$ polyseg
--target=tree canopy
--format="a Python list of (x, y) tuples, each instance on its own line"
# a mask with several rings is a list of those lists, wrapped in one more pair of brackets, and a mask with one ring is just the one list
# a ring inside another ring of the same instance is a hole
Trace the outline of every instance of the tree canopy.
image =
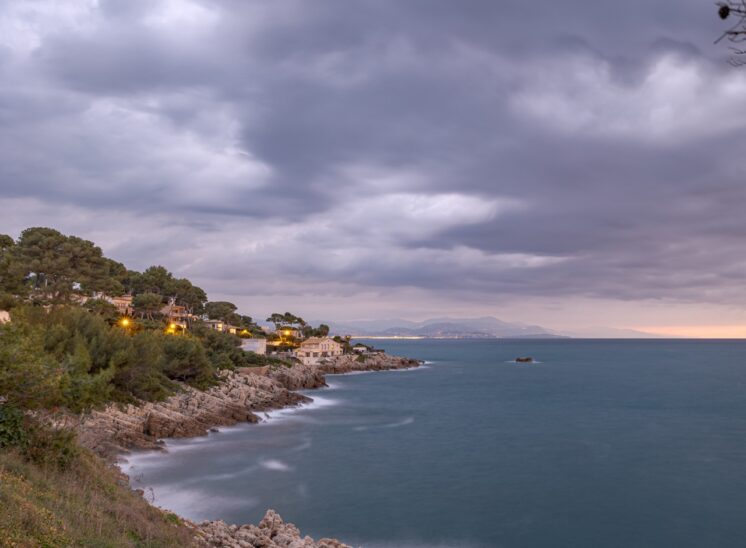
[(126, 271), (122, 265), (104, 257), (100, 248), (89, 241), (73, 236), (66, 236), (54, 229), (41, 227), (33, 227), (23, 231), (17, 242), (13, 242), (11, 237), (3, 235), (0, 245), (0, 292), (28, 295), (35, 299), (52, 302), (68, 302), (74, 293), (90, 294), (96, 291), (105, 291), (114, 295), (121, 294), (124, 288), (120, 280), (122, 273)]

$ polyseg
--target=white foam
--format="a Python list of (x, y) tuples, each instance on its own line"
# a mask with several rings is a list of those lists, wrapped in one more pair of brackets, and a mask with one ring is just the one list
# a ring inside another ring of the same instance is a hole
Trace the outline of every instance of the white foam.
[(355, 431), (364, 431), (372, 429), (395, 428), (406, 426), (411, 424), (415, 421), (414, 417), (408, 417), (404, 419), (396, 422), (378, 425), (363, 426), (359, 426), (354, 428)]
[(276, 459), (268, 459), (260, 462), (261, 466), (269, 470), (278, 471), (291, 471), (292, 467), (281, 461)]
[(422, 365), (405, 368), (387, 370), (387, 372), (407, 372), (430, 369), (429, 365), (424, 364)]
[(300, 404), (299, 406), (285, 408), (269, 411), (264, 413), (265, 420), (261, 424), (268, 424), (275, 423), (280, 420), (285, 420), (291, 418), (298, 420), (304, 420), (304, 418), (297, 416), (306, 412), (327, 407), (338, 405), (340, 401), (335, 399), (319, 396), (314, 394), (310, 402)]
[(386, 428), (395, 428), (408, 425), (413, 424), (415, 420), (414, 417), (407, 417), (401, 421), (384, 425), (381, 427)]

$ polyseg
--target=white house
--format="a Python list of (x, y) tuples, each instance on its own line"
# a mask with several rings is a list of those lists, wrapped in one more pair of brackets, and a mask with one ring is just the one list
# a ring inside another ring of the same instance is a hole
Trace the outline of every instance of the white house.
[(4, 310), (0, 310), (0, 324), (10, 322), (10, 316), (9, 312)]
[(241, 343), (241, 349), (245, 351), (253, 352), (257, 354), (266, 355), (267, 340), (263, 338), (252, 338), (250, 339), (243, 339)]
[(339, 343), (328, 337), (312, 337), (302, 342), (301, 341), (299, 348), (295, 351), (295, 355), (303, 364), (310, 365), (316, 364), (324, 358), (343, 355), (343, 346)]
[(211, 329), (222, 332), (227, 333), (233, 334), (237, 334), (241, 331), (241, 327), (234, 326), (220, 320), (205, 320), (205, 325)]

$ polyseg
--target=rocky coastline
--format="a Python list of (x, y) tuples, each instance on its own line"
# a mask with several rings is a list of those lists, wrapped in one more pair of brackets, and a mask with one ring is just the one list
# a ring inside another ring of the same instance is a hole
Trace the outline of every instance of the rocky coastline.
[[(276, 365), (221, 372), (220, 384), (206, 391), (202, 391), (186, 386), (177, 394), (162, 402), (123, 406), (113, 405), (78, 418), (66, 417), (57, 419), (77, 432), (80, 443), (110, 461), (132, 449), (164, 449), (162, 438), (182, 438), (206, 435), (216, 427), (236, 425), (243, 422), (254, 423), (262, 420), (257, 413), (301, 404), (312, 399), (294, 391), (326, 387), (325, 375), (369, 371), (380, 371), (412, 368), (421, 365), (420, 361), (382, 354), (346, 355), (330, 358), (317, 365), (295, 364), (291, 367)], [(195, 530), (195, 544), (202, 546), (251, 547), (274, 548), (339, 548), (348, 546), (334, 539), (313, 540), (309, 537), (302, 537), (296, 526), (284, 522), (276, 512), (269, 510), (259, 525), (230, 525), (218, 520), (197, 524), (187, 523)]]

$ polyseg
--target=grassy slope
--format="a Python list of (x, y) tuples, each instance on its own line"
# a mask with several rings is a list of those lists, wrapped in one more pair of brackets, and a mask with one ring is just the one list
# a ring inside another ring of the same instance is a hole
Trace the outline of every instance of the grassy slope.
[(70, 468), (63, 472), (53, 467), (41, 467), (26, 461), (15, 452), (2, 449), (0, 453), (0, 546), (41, 547), (83, 546), (106, 547), (146, 546), (151, 547), (190, 546), (193, 538), (188, 528), (181, 523), (177, 516), (159, 511), (125, 485), (120, 474), (86, 451), (78, 456)]

